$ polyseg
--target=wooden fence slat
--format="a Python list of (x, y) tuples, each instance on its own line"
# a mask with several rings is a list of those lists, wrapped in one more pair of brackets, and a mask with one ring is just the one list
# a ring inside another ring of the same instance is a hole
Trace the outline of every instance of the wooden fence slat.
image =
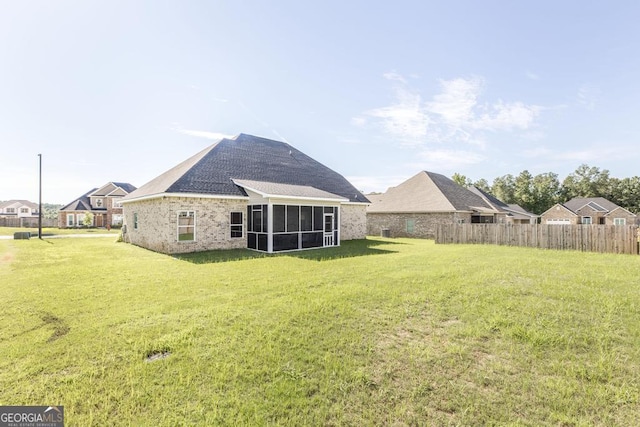
[(491, 244), (563, 250), (574, 250), (604, 253), (631, 254), (639, 255), (638, 226), (632, 225), (619, 226), (613, 225), (558, 225), (536, 224), (464, 224), (440, 224), (436, 231), (436, 243), (483, 244)]

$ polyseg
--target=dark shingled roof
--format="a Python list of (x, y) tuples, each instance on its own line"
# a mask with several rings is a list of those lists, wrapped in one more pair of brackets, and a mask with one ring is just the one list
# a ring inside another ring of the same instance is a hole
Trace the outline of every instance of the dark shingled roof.
[(503, 210), (509, 207), (506, 203), (503, 202), (491, 194), (475, 186), (472, 186), (468, 189), (486, 200), (491, 204), (498, 210)]
[(114, 185), (121, 188), (128, 193), (130, 193), (136, 190), (137, 187), (129, 183), (117, 182), (112, 182)]
[[(129, 183), (111, 182), (101, 187), (94, 188), (60, 209), (62, 211), (88, 211), (95, 210), (93, 211), (108, 210), (105, 208), (94, 208), (92, 209), (89, 196), (93, 193), (100, 189), (112, 184), (116, 186), (121, 188), (128, 193), (133, 191), (137, 188)], [(102, 193), (101, 196), (105, 196)]]
[(99, 188), (94, 188), (89, 191), (72, 202), (65, 206), (60, 209), (60, 211), (86, 211), (91, 209), (90, 201), (88, 195), (97, 190)]
[(313, 187), (345, 198), (352, 202), (369, 203), (368, 199), (341, 175), (311, 158), (287, 143), (272, 140), (245, 134), (241, 134), (231, 139), (224, 138), (144, 185), (124, 198), (128, 200), (168, 193), (198, 194), (228, 196), (246, 196), (245, 191), (231, 180), (245, 180)]
[(602, 197), (594, 197), (592, 198), (574, 198), (564, 203), (564, 206), (573, 212), (576, 212), (588, 204), (593, 210), (603, 212), (612, 211), (620, 206)]
[(493, 207), (488, 204), (480, 197), (466, 188), (456, 183), (451, 179), (443, 175), (431, 172), (426, 172), (426, 173), (454, 207), (457, 210), (469, 210), (469, 208), (474, 208), (493, 209)]

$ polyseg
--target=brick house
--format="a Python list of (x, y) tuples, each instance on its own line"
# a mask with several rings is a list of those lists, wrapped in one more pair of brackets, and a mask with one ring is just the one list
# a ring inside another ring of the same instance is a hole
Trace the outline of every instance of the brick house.
[(437, 224), (468, 223), (503, 223), (512, 221), (515, 216), (514, 212), (504, 209), (507, 205), (494, 198), (489, 199), (486, 193), (478, 193), (461, 186), (443, 175), (431, 172), (422, 171), (399, 185), (388, 189), (385, 193), (368, 195), (372, 203), (367, 209), (367, 234), (372, 235), (380, 235), (392, 237), (411, 237), (434, 238)]
[(222, 249), (244, 248), (271, 253), (276, 252), (336, 246), (343, 240), (366, 238), (366, 206), (370, 201), (342, 176), (286, 143), (244, 134), (232, 138), (222, 139), (144, 185), (123, 199), (124, 213), (123, 237), (125, 241), (158, 252), (170, 254)]
[(129, 183), (115, 182), (109, 182), (101, 187), (93, 189), (76, 199), (59, 210), (58, 219), (58, 224), (59, 228), (71, 228), (84, 226), (84, 219), (87, 213), (93, 214), (93, 227), (120, 227), (123, 223), (123, 210), (121, 201), (124, 197), (137, 188)]
[(638, 220), (637, 215), (602, 197), (596, 197), (594, 198), (574, 198), (562, 204), (557, 204), (541, 214), (541, 220), (543, 224), (565, 225), (588, 224), (611, 225), (636, 225)]

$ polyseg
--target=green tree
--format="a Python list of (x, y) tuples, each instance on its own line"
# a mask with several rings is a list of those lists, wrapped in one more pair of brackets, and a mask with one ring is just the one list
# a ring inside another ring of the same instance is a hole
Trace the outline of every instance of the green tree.
[(630, 211), (636, 213), (640, 212), (640, 177), (634, 176), (635, 177), (621, 179), (613, 178), (610, 179), (610, 191), (609, 200)]
[(531, 211), (535, 208), (535, 204), (533, 188), (533, 177), (528, 170), (524, 170), (515, 178), (514, 185), (514, 194), (515, 202), (526, 210)]
[(568, 200), (575, 197), (607, 197), (610, 190), (609, 181), (610, 179), (608, 170), (601, 170), (597, 167), (591, 167), (585, 164), (581, 164), (573, 173), (568, 175), (563, 182), (561, 192), (564, 199)]
[(486, 192), (491, 193), (491, 187), (487, 181), (486, 179), (481, 179), (477, 181), (472, 185)]
[(515, 199), (515, 179), (510, 173), (501, 177), (495, 178), (492, 184), (491, 189), (491, 194), (500, 200), (507, 204), (512, 203), (517, 203)]
[(82, 222), (83, 226), (87, 227), (91, 227), (93, 224), (94, 215), (90, 212), (86, 212), (83, 218)]
[(464, 175), (460, 174), (456, 172), (456, 173), (453, 174), (452, 179), (455, 182), (459, 185), (464, 187), (466, 188), (472, 185), (472, 181)]
[(550, 172), (536, 175), (533, 179), (532, 184), (533, 200), (535, 201), (530, 211), (538, 214), (543, 213), (555, 204), (559, 202), (560, 190), (560, 183), (557, 174)]

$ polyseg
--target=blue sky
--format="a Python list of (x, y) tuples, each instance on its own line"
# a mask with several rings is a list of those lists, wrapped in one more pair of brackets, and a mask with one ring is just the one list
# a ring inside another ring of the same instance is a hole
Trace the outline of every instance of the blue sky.
[(247, 133), (287, 142), (350, 179), (361, 191), (383, 191), (425, 169), (450, 176), (457, 171), (474, 180), (508, 174), (556, 172), (562, 179), (583, 163), (609, 170), (613, 177), (639, 176), (640, 106), (640, 3), (633, 1), (322, 1), (79, 1), (0, 1), (0, 199), (38, 199), (38, 152), (43, 154), (43, 202), (68, 203), (85, 192), (110, 181), (125, 181), (140, 186), (223, 136)]

